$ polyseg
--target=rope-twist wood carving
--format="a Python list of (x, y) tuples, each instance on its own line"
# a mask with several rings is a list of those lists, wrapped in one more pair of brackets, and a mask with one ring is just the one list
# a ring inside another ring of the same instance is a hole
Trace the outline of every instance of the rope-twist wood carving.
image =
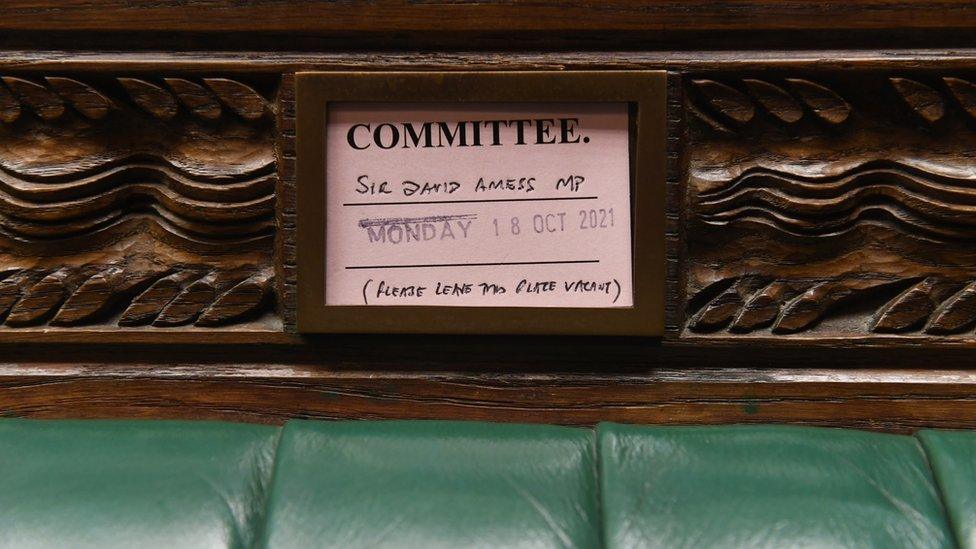
[[(183, 107), (188, 113), (203, 119), (216, 120), (226, 113), (226, 109), (245, 120), (258, 120), (271, 112), (270, 106), (263, 96), (247, 85), (237, 81), (223, 78), (205, 78), (198, 82), (182, 78), (163, 78), (160, 84), (147, 79), (120, 77), (116, 81), (129, 100), (145, 112), (161, 120), (173, 119)], [(110, 95), (76, 79), (61, 77), (47, 77), (40, 81), (12, 76), (2, 76), (0, 80), (5, 85), (0, 85), (0, 122), (13, 123), (28, 111), (45, 120), (57, 120), (65, 114), (69, 106), (80, 115), (90, 120), (100, 120), (119, 109), (119, 101), (111, 99)]]
[(273, 278), (271, 267), (251, 267), (225, 271), (204, 265), (190, 265), (151, 269), (135, 269), (122, 265), (83, 265), (53, 269), (19, 269), (0, 273), (0, 317), (6, 326), (18, 327), (49, 323), (55, 326), (73, 326), (98, 323), (111, 318), (120, 326), (152, 325), (158, 327), (181, 326), (191, 324), (198, 326), (218, 326), (257, 316), (268, 304)]

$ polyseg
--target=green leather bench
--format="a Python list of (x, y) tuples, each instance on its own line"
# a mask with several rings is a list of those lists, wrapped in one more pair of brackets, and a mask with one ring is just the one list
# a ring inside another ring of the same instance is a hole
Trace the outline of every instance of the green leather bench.
[(660, 427), (605, 424), (594, 430), (550, 426), (441, 422), (290, 422), (282, 428), (217, 422), (0, 420), (0, 547), (257, 547), (280, 548), (331, 547), (611, 547), (976, 547), (976, 433), (922, 431), (915, 437), (844, 430), (780, 426)]

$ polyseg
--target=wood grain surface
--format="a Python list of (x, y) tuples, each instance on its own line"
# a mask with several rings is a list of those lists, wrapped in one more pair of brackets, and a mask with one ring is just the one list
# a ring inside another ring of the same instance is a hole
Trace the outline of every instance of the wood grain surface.
[(65, 50), (103, 49), (127, 51), (261, 51), (265, 52), (378, 51), (619, 51), (629, 49), (669, 51), (718, 49), (763, 51), (775, 48), (899, 48), (933, 46), (970, 48), (976, 10), (970, 1), (948, 0), (933, 2), (858, 0), (846, 2), (817, 2), (806, 0), (733, 0), (727, 1), (625, 0), (597, 1), (391, 0), (360, 2), (257, 0), (156, 0), (14, 0), (0, 4), (0, 48), (54, 49)]
[(567, 372), (525, 373), (459, 373), (359, 370), (334, 372), (322, 367), (257, 364), (204, 365), (131, 363), (123, 365), (73, 363), (69, 364), (19, 364), (0, 368), (0, 414), (6, 417), (53, 418), (122, 418), (215, 419), (279, 424), (290, 418), (341, 419), (441, 419), (591, 425), (603, 421), (652, 424), (788, 423), (905, 432), (920, 428), (976, 428), (976, 374), (968, 370), (857, 370), (774, 368), (727, 369), (704, 367), (596, 374)]
[(0, 412), (8, 417), (57, 418), (200, 418), (279, 423), (291, 417), (330, 419), (449, 419), (589, 425), (602, 421), (645, 423), (789, 423), (860, 428), (902, 432), (924, 427), (976, 428), (976, 378), (969, 349), (882, 348), (777, 348), (754, 345), (746, 353), (729, 346), (674, 347), (638, 338), (567, 338), (375, 336), (320, 336), (286, 344), (210, 344), (186, 342), (169, 348), (133, 341), (102, 345), (29, 343), (6, 347), (0, 366)]
[(844, 2), (818, 2), (806, 0), (755, 0), (721, 1), (628, 0), (553, 2), (493, 1), (382, 0), (362, 3), (319, 0), (266, 1), (257, 0), (222, 0), (203, 2), (188, 0), (140, 1), (126, 0), (7, 0), (0, 11), (0, 29), (39, 31), (50, 30), (139, 31), (271, 31), (366, 32), (374, 34), (403, 31), (443, 32), (458, 31), (522, 31), (555, 30), (588, 31), (599, 30), (618, 31), (737, 30), (840, 29), (971, 28), (976, 26), (976, 6), (964, 0), (927, 2), (880, 0), (855, 0)]

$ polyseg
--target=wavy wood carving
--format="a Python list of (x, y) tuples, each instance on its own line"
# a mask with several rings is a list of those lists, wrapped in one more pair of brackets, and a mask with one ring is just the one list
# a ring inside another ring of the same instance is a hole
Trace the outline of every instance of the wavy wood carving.
[(729, 182), (727, 186), (698, 195), (702, 221), (713, 225), (746, 224), (766, 225), (785, 233), (804, 236), (832, 236), (848, 231), (865, 220), (896, 225), (905, 230), (940, 240), (971, 239), (976, 235), (976, 187), (971, 179), (930, 174), (903, 165), (879, 163), (859, 166), (839, 174), (826, 177), (797, 177), (787, 172), (761, 169), (752, 170)]
[[(4, 329), (45, 325), (67, 327), (107, 324), (122, 327), (223, 327), (268, 316), (274, 305), (272, 256), (275, 233), (277, 170), (274, 149), (274, 108), (256, 86), (227, 78), (112, 76), (81, 77), (3, 75), (0, 79), (0, 317)], [(140, 259), (131, 262), (132, 249)]]
[[(945, 77), (907, 74), (892, 76), (837, 73), (816, 75), (702, 76), (686, 81), (684, 99), (688, 117), (687, 248), (684, 259), (684, 334), (689, 337), (797, 338), (831, 336), (896, 336), (928, 339), (976, 337), (976, 127), (976, 86), (964, 75)], [(740, 116), (752, 107), (755, 116)]]
[(48, 182), (43, 178), (33, 178), (20, 174), (0, 171), (0, 241), (12, 248), (29, 250), (34, 242), (54, 239), (75, 240), (117, 230), (135, 220), (142, 220), (154, 226), (154, 230), (193, 249), (216, 251), (237, 246), (249, 247), (272, 238), (273, 229), (275, 173), (269, 171), (273, 166), (219, 180), (196, 178), (162, 162), (124, 162), (87, 176), (64, 182)]

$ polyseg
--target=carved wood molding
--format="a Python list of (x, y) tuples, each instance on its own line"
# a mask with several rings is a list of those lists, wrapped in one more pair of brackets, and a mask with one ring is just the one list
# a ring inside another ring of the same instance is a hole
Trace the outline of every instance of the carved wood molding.
[(717, 282), (714, 287), (706, 288), (697, 296), (705, 303), (688, 319), (688, 326), (692, 331), (707, 332), (725, 327), (731, 333), (748, 333), (768, 327), (773, 334), (786, 334), (804, 331), (828, 316), (834, 307), (848, 300), (877, 298), (866, 329), (875, 333), (897, 333), (921, 331), (927, 334), (943, 335), (964, 332), (976, 322), (976, 281), (953, 279), (938, 276), (895, 278), (853, 276), (839, 279), (773, 280), (759, 276), (744, 277)]
[(121, 264), (66, 266), (53, 269), (17, 269), (0, 273), (0, 318), (7, 327), (22, 327), (47, 323), (53, 326), (76, 326), (112, 322), (122, 327), (147, 325), (162, 327), (191, 325), (208, 327), (226, 325), (242, 319), (254, 318), (267, 311), (270, 300), (273, 276), (271, 268), (249, 266), (231, 270), (216, 269), (207, 265), (141, 265), (136, 261)]
[(687, 79), (684, 91), (687, 134), (685, 289), (687, 300), (682, 333), (686, 337), (764, 337), (773, 339), (820, 336), (863, 337), (894, 333), (908, 337), (972, 339), (976, 315), (976, 153), (976, 87), (971, 76), (922, 73), (899, 74), (840, 72), (815, 75), (705, 75)]
[[(167, 120), (174, 118), (181, 110), (203, 119), (216, 120), (229, 111), (246, 120), (259, 120), (270, 112), (271, 106), (262, 95), (246, 84), (225, 78), (202, 78), (199, 82), (183, 78), (144, 79), (118, 76), (113, 87), (117, 97), (124, 97), (146, 113), (158, 119)], [(39, 79), (31, 79), (14, 76), (0, 76), (0, 122), (13, 123), (28, 111), (45, 120), (55, 120), (60, 118), (70, 109), (88, 120), (99, 120), (120, 109), (117, 98), (113, 100), (112, 93), (73, 78), (50, 76)]]
[[(736, 126), (744, 126), (754, 121), (760, 110), (770, 115), (768, 121), (778, 121), (784, 124), (795, 124), (808, 115), (813, 115), (826, 124), (841, 125), (851, 116), (852, 107), (845, 99), (829, 88), (808, 79), (785, 77), (782, 84), (756, 78), (737, 78), (737, 87), (710, 79), (692, 79), (692, 86), (701, 96), (707, 105)], [(889, 77), (888, 82), (907, 107), (917, 115), (919, 120), (931, 124), (940, 122), (947, 114), (958, 115), (964, 113), (976, 119), (976, 83), (957, 77), (946, 76), (941, 78), (929, 78), (933, 83), (927, 84), (904, 77)], [(687, 106), (693, 115), (717, 131), (732, 133), (736, 130), (712, 117), (692, 101)], [(959, 111), (953, 112), (952, 103), (958, 104)]]
[(108, 325), (123, 328), (184, 326), (221, 327), (265, 317), (260, 325), (275, 328), (273, 273), (277, 172), (274, 152), (276, 107), (265, 96), (274, 97), (277, 82), (259, 78), (259, 86), (224, 77), (136, 77), (97, 73), (79, 77), (0, 75), (0, 318), (3, 330), (46, 324), (61, 327)]
[[(760, 64), (711, 59), (692, 69), (672, 71), (668, 209), (669, 337), (690, 339), (876, 337), (886, 334), (930, 340), (971, 340), (976, 313), (969, 313), (976, 247), (968, 242), (976, 233), (976, 166), (976, 75), (966, 70), (880, 69), (878, 60), (855, 70), (805, 70), (798, 60), (778, 70), (751, 70)], [(167, 277), (183, 266), (195, 272), (274, 272), (266, 281), (276, 289), (259, 306), (271, 319), (266, 328), (294, 330), (295, 292), (294, 91), (291, 71), (212, 77), (198, 66), (188, 74), (117, 70), (105, 62), (93, 70), (46, 75), (0, 72), (0, 257), (7, 286), (29, 271), (30, 285), (18, 288), (18, 300), (35, 284), (66, 269), (65, 293), (101, 272), (126, 271), (128, 258), (146, 253), (158, 257)], [(52, 309), (25, 324), (126, 327), (121, 315), (139, 292), (129, 290), (112, 305), (80, 321), (57, 319), (61, 309)], [(17, 300), (6, 310), (2, 330), (18, 330)], [(577, 55), (575, 68), (593, 61)]]

